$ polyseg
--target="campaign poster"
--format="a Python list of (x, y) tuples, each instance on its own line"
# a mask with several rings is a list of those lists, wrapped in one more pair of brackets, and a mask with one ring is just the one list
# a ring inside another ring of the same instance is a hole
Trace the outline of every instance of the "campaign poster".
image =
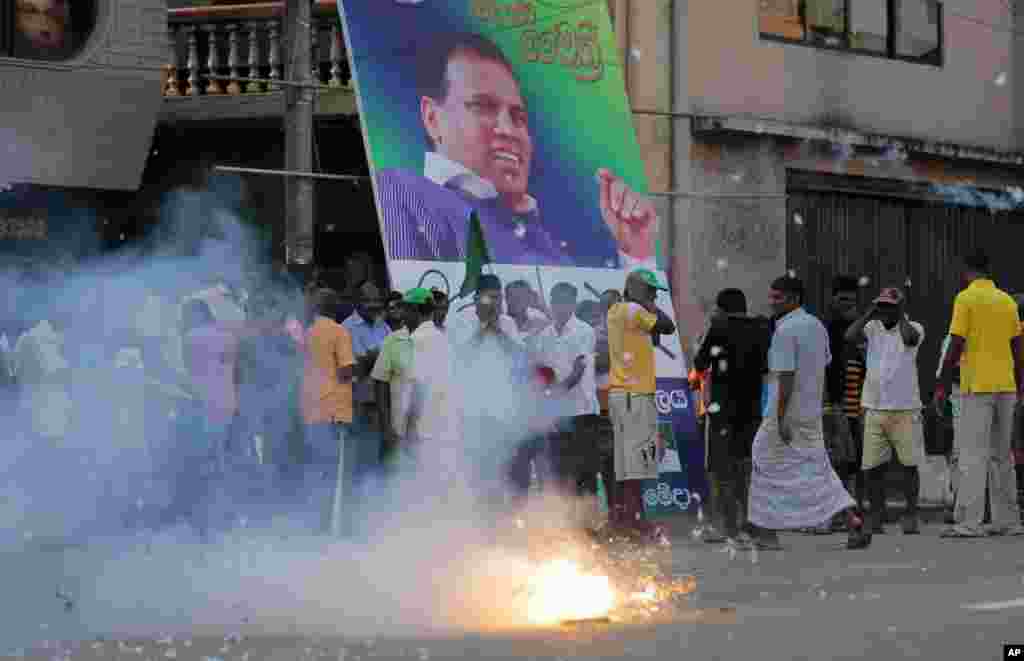
[(704, 444), (698, 433), (696, 414), (696, 400), (690, 390), (686, 379), (659, 378), (656, 399), (659, 421), (659, 431), (666, 442), (666, 455), (659, 468), (659, 479), (644, 481), (643, 496), (645, 511), (656, 516), (697, 510), (707, 493), (707, 483), (704, 472), (705, 456)]
[[(486, 270), (497, 274), (505, 285), (525, 283), (546, 302), (554, 285), (565, 281), (579, 290), (579, 318), (599, 326), (598, 299), (608, 290), (622, 291), (628, 271), (646, 267), (668, 282), (656, 240), (660, 218), (651, 200), (626, 93), (621, 62), (605, 0), (339, 0), (393, 288), (438, 287), (456, 296), (465, 277), (471, 214), (478, 216), (491, 262)], [(703, 461), (691, 461), (698, 440), (692, 420), (692, 406), (671, 406), (689, 400), (685, 382), (687, 366), (678, 336), (663, 337), (656, 356), (660, 395), (668, 392), (669, 410), (663, 413), (674, 443), (661, 466), (671, 489), (689, 489), (693, 481), (682, 468), (703, 471)], [(454, 300), (448, 324), (458, 327), (460, 316), (474, 314), (472, 299)], [(673, 305), (667, 293), (660, 294), (658, 305), (671, 314)]]

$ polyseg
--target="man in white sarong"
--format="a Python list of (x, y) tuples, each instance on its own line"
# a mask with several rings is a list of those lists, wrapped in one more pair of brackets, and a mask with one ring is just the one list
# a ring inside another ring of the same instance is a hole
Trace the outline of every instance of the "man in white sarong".
[(823, 324), (803, 309), (804, 285), (797, 277), (782, 277), (771, 283), (770, 302), (777, 320), (768, 359), (771, 374), (763, 420), (753, 444), (753, 467), (750, 492), (749, 521), (758, 528), (758, 547), (765, 549), (780, 550), (777, 529), (815, 528), (844, 510), (848, 512), (849, 531), (848, 548), (866, 548), (872, 539), (854, 510), (854, 501), (831, 466), (824, 444), (822, 424), (825, 378), (825, 370), (831, 359), (828, 335)]

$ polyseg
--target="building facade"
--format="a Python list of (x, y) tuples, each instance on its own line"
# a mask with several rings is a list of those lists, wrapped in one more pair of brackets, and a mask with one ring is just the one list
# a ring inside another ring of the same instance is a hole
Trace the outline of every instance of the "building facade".
[[(1024, 162), (1024, 67), (1013, 66), (1019, 58), (1018, 3), (999, 0), (740, 0), (716, 3), (681, 0), (609, 0), (651, 191), (658, 199), (675, 288), (689, 290), (707, 313), (718, 289), (733, 286), (745, 289), (755, 311), (765, 313), (768, 282), (790, 269), (808, 283), (810, 308), (824, 315), (831, 276), (847, 272), (865, 281), (864, 299), (883, 285), (908, 288), (911, 314), (926, 323), (928, 338), (921, 354), (923, 388), (927, 391), (957, 285), (956, 258), (979, 246), (993, 254), (998, 282), (1008, 290), (1024, 290), (1024, 271), (1016, 267), (1016, 247), (1023, 238), (1018, 207)], [(166, 225), (167, 193), (178, 188), (207, 189), (213, 165), (280, 171), (287, 162), (286, 117), (294, 98), (273, 81), (294, 78), (286, 51), (287, 3), (208, 3), (125, 0), (95, 5), (91, 30), (61, 52), (65, 60), (43, 62), (54, 80), (45, 81), (39, 67), (3, 70), (8, 89), (22, 92), (2, 95), (0, 112), (40, 128), (42, 155), (24, 163), (32, 172), (6, 172), (6, 178), (85, 188), (106, 243), (120, 242)], [(323, 85), (314, 95), (313, 170), (363, 177), (369, 174), (334, 0), (316, 0), (310, 38), (312, 77)], [(384, 257), (370, 184), (364, 180), (317, 181), (314, 210), (317, 263), (329, 268), (354, 249)], [(235, 173), (227, 195), (265, 234), (274, 259), (284, 260), (286, 177)], [(50, 102), (62, 93), (80, 99), (138, 95), (137, 113), (103, 118), (70, 101)], [(10, 67), (25, 44), (5, 37), (0, 43), (0, 67)], [(52, 114), (59, 107), (80, 107), (71, 124)], [(85, 65), (105, 70), (93, 76), (71, 75)], [(10, 231), (35, 232), (31, 224), (6, 223)], [(112, 139), (113, 128), (132, 133), (132, 140)], [(145, 151), (120, 154), (128, 144)]]
[[(630, 93), (654, 188), (680, 193), (664, 202), (668, 221), (662, 231), (674, 264), (674, 286), (689, 288), (708, 312), (716, 292), (725, 287), (742, 287), (758, 312), (766, 312), (767, 287), (773, 278), (790, 270), (807, 282), (811, 309), (825, 316), (831, 278), (840, 273), (858, 276), (864, 285), (863, 303), (882, 286), (901, 286), (909, 291), (909, 312), (929, 329), (921, 354), (921, 387), (928, 395), (958, 282), (957, 259), (977, 247), (992, 254), (998, 283), (1009, 291), (1024, 291), (1024, 274), (1016, 256), (1024, 236), (1021, 184), (1024, 179), (1024, 136), (1017, 110), (1024, 88), (1015, 4), (994, 0), (755, 0), (718, 2), (613, 2), (629, 71)], [(623, 14), (633, 23), (623, 34)]]

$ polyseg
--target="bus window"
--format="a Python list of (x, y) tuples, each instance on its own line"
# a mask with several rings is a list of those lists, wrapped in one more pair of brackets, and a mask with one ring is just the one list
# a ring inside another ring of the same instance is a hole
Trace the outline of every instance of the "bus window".
[(1, 54), (20, 59), (60, 61), (74, 57), (90, 37), (96, 26), (97, 11), (97, 0), (10, 0), (0, 0), (4, 13), (9, 17), (13, 12), (13, 30), (7, 51)]

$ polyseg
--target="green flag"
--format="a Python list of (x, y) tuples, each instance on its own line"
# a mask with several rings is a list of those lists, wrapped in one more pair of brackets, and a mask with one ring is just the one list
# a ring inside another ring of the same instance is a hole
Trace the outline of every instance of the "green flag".
[(461, 298), (476, 292), (484, 264), (491, 264), (491, 260), (477, 210), (473, 210), (470, 215), (469, 228), (467, 239), (465, 255), (466, 275), (458, 295)]

